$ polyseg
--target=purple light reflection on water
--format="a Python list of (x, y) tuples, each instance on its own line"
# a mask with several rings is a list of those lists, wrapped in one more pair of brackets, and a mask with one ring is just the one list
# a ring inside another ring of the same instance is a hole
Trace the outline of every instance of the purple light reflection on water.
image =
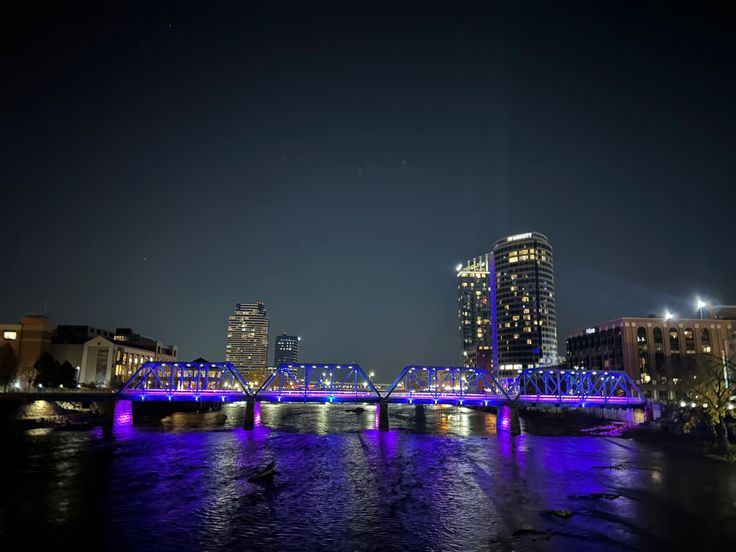
[(254, 404), (254, 426), (256, 427), (260, 427), (261, 425), (261, 402), (259, 401), (255, 401)]
[(497, 419), (497, 424), (499, 431), (510, 431), (510, 408), (507, 406), (499, 406), (497, 410), (498, 410)]
[[(661, 549), (665, 545), (699, 542), (704, 548), (716, 544), (705, 532), (717, 529), (732, 535), (735, 528), (707, 520), (729, 519), (736, 513), (729, 490), (736, 486), (736, 474), (732, 468), (689, 456), (663, 455), (658, 449), (626, 440), (589, 437), (552, 437), (496, 431), (495, 414), (452, 407), (424, 407), (422, 432), (415, 432), (417, 412), (414, 406), (391, 405), (391, 432), (372, 430), (373, 412), (350, 412), (350, 405), (263, 405), (263, 426), (243, 431), (244, 404), (223, 407), (228, 422), (194, 431), (163, 431), (159, 425), (140, 425), (127, 439), (98, 439), (91, 433), (62, 432), (22, 437), (10, 449), (7, 497), (18, 507), (10, 527), (20, 535), (47, 530), (59, 542), (82, 534), (109, 550), (149, 549), (264, 550), (439, 550), (458, 551), (488, 549), (496, 542), (501, 550), (532, 548), (531, 540), (512, 536), (519, 528), (554, 531), (552, 539), (538, 542), (535, 548), (557, 550)], [(55, 525), (44, 505), (49, 492), (76, 515), (64, 517), (64, 526)], [(248, 482), (248, 478), (274, 459), (277, 471), (272, 481)], [(47, 474), (33, 481), (34, 492), (27, 492), (28, 479), (16, 485), (17, 473), (34, 472)], [(545, 510), (562, 508), (576, 513), (569, 521), (546, 515)], [(590, 496), (597, 492), (614, 492), (622, 497), (608, 501)], [(624, 470), (598, 469), (613, 462), (627, 462)], [(74, 484), (57, 485), (76, 473)]]
[(118, 428), (133, 424), (133, 403), (129, 400), (119, 400), (115, 402), (114, 409), (114, 414), (113, 427)]

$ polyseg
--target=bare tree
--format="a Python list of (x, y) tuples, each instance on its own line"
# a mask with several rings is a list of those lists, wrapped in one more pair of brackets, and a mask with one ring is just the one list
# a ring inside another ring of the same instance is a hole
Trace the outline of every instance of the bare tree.
[(26, 390), (31, 391), (33, 384), (36, 379), (38, 375), (38, 371), (35, 365), (31, 364), (25, 364), (19, 369), (19, 374), (22, 379), (26, 384)]
[(710, 354), (703, 354), (695, 356), (691, 371), (683, 378), (678, 386), (684, 400), (699, 409), (703, 417), (712, 427), (715, 431), (721, 452), (727, 452), (729, 447), (728, 434), (725, 419), (733, 413), (734, 403), (730, 398), (736, 394), (736, 371), (732, 362)]

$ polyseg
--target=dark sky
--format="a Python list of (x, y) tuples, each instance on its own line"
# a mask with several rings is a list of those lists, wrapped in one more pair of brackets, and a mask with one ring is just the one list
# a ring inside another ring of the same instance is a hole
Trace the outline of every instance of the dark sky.
[(2, 20), (2, 135), (0, 166), (3, 244), (0, 266), (0, 320), (8, 322), (45, 307), (55, 323), (125, 326), (180, 346), (180, 358), (223, 359), (226, 318), (237, 302), (265, 301), (274, 334), (284, 331), (301, 335), (304, 361), (356, 361), (385, 380), (407, 363), (459, 363), (455, 264), (485, 251), (501, 236), (533, 230), (548, 234), (555, 252), (559, 333), (623, 315), (672, 312), (691, 316), (696, 293), (722, 303), (736, 303), (733, 214), (736, 203), (735, 19), (695, 2), (686, 10), (671, 3), (546, 3), (411, 4), (238, 2), (156, 3), (29, 4)]

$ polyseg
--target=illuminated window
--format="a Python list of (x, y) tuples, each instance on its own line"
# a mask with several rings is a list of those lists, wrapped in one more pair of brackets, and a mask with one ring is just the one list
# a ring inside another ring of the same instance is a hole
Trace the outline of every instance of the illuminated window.
[(684, 329), (685, 344), (686, 354), (695, 354), (696, 350), (694, 334), (693, 330), (690, 328)]
[(701, 335), (701, 347), (703, 353), (711, 353), (712, 349), (711, 339), (709, 330), (703, 327)]
[(680, 350), (679, 343), (679, 331), (675, 328), (671, 328), (669, 331), (670, 353), (673, 354), (679, 354)]
[(654, 342), (654, 346), (655, 352), (661, 352), (664, 350), (663, 339), (663, 333), (660, 328), (656, 328), (653, 330)]
[(17, 338), (17, 332), (15, 331), (4, 331), (3, 336), (4, 340), (16, 340)]

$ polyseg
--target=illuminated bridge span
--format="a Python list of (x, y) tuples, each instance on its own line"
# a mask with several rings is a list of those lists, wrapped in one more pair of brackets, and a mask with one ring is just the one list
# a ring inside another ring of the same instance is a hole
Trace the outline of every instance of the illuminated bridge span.
[[(631, 408), (644, 406), (646, 400), (625, 372), (533, 369), (522, 370), (516, 377), (497, 378), (487, 370), (478, 368), (423, 366), (406, 366), (382, 395), (358, 364), (281, 364), (256, 391), (230, 363), (173, 363), (149, 362), (142, 365), (113, 398), (131, 405), (129, 401), (177, 401), (224, 402), (246, 401), (245, 428), (251, 430), (259, 417), (259, 402), (265, 402), (377, 403), (377, 427), (388, 430), (388, 403), (511, 407), (515, 412), (517, 406), (549, 405), (582, 408), (610, 407)], [(132, 416), (132, 411), (120, 414), (122, 406), (115, 404), (115, 416)]]
[(136, 401), (204, 401), (227, 402), (242, 401), (254, 396), (253, 390), (243, 377), (231, 363), (182, 363), (148, 362), (142, 365), (129, 379), (117, 394), (118, 398)]
[(118, 398), (139, 401), (206, 401), (229, 402), (253, 399), (277, 402), (381, 402), (419, 404), (452, 404), (472, 406), (491, 406), (514, 403), (523, 404), (555, 404), (579, 407), (622, 406), (640, 406), (647, 401), (625, 372), (530, 369), (524, 370), (515, 377), (497, 378), (487, 370), (478, 368), (407, 365), (382, 395), (358, 364), (282, 364), (270, 375), (259, 389), (254, 390), (231, 363), (173, 363), (147, 362), (140, 367), (117, 394)]

